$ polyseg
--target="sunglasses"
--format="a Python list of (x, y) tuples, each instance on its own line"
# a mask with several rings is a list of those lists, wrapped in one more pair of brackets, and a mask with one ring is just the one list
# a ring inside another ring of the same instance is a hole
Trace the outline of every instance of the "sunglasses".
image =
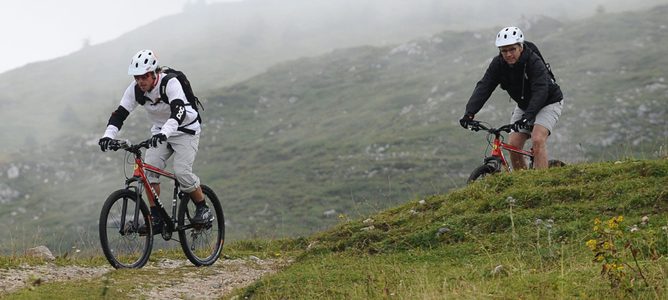
[(145, 80), (149, 78), (151, 74), (150, 72), (142, 75), (134, 75), (134, 79), (137, 80)]

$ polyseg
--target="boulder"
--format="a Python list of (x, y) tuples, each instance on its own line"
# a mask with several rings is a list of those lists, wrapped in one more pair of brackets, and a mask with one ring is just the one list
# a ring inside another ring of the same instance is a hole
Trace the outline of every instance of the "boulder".
[(55, 258), (49, 249), (45, 246), (39, 246), (37, 247), (31, 248), (26, 250), (26, 256), (30, 257), (39, 258), (46, 260), (51, 260), (49, 261), (55, 260)]

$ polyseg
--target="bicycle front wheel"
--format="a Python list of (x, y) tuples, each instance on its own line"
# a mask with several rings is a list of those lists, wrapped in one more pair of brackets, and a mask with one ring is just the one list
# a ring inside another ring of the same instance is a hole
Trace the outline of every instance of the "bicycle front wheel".
[(210, 221), (204, 224), (193, 224), (192, 219), (195, 215), (195, 205), (192, 200), (182, 201), (179, 206), (178, 217), (178, 230), (180, 242), (183, 250), (187, 258), (196, 266), (208, 266), (214, 264), (220, 255), (224, 244), (225, 228), (224, 217), (222, 207), (216, 194), (208, 186), (200, 185), (204, 194), (206, 203), (210, 209), (212, 214)]
[(492, 174), (499, 172), (497, 169), (492, 166), (487, 164), (480, 166), (473, 171), (469, 177), (467, 181), (469, 184), (477, 180)]
[[(127, 189), (123, 189), (114, 192), (107, 199), (104, 204), (100, 215), (99, 226), (99, 234), (102, 249), (107, 260), (115, 268), (141, 268), (146, 264), (149, 258), (153, 242), (153, 238), (151, 226), (144, 227), (149, 231), (142, 234), (137, 231), (140, 226), (150, 224), (149, 219), (149, 211), (146, 205), (143, 201), (139, 200), (139, 205), (137, 205), (137, 194), (133, 191)], [(133, 221), (136, 208), (140, 210), (137, 225)]]

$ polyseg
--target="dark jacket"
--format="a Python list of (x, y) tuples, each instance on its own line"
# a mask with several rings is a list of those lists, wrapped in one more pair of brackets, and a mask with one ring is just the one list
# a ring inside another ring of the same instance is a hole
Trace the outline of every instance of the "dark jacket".
[(534, 120), (538, 112), (544, 107), (562, 100), (563, 96), (559, 86), (553, 81), (542, 59), (526, 45), (516, 64), (510, 65), (505, 62), (501, 55), (495, 56), (486, 71), (483, 77), (477, 84), (466, 106), (466, 114), (475, 115), (483, 106), (490, 97), (497, 85), (501, 85), (501, 88), (507, 91), (510, 96), (525, 113), (524, 117), (530, 120)]

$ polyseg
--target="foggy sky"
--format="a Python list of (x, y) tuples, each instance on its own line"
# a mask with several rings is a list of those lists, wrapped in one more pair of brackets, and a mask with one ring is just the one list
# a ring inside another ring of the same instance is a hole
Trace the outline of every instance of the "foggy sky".
[[(0, 62), (0, 73), (13, 68), (21, 67), (27, 63), (60, 57), (79, 50), (86, 42), (92, 45), (112, 40), (123, 34), (164, 16), (180, 13), (185, 4), (197, 1), (213, 2), (260, 1), (256, 0), (107, 0), (100, 1), (79, 0), (2, 0), (0, 4), (0, 32), (2, 36)], [(525, 0), (499, 2), (475, 1), (461, 2), (449, 0), (434, 0), (434, 5), (444, 6), (453, 11), (464, 12), (487, 7), (490, 13), (507, 14), (516, 14), (533, 13), (550, 15), (557, 17), (566, 15), (580, 17), (593, 11), (592, 6), (604, 5), (611, 11), (633, 8), (637, 9), (638, 3), (622, 1), (591, 0), (585, 3), (570, 0), (569, 5), (562, 5), (563, 11), (545, 11), (547, 1), (523, 1)], [(646, 4), (668, 2), (668, 0), (644, 0), (639, 2)], [(280, 2), (294, 0), (264, 0)], [(573, 1), (581, 4), (570, 5)]]
[[(2, 36), (0, 62), (0, 73), (32, 62), (49, 59), (69, 54), (81, 48), (86, 38), (92, 45), (112, 40), (125, 33), (164, 16), (181, 12), (184, 5), (195, 0), (107, 0), (103, 1), (77, 0), (2, 0), (0, 4), (0, 32)], [(207, 0), (206, 3), (236, 0)]]

